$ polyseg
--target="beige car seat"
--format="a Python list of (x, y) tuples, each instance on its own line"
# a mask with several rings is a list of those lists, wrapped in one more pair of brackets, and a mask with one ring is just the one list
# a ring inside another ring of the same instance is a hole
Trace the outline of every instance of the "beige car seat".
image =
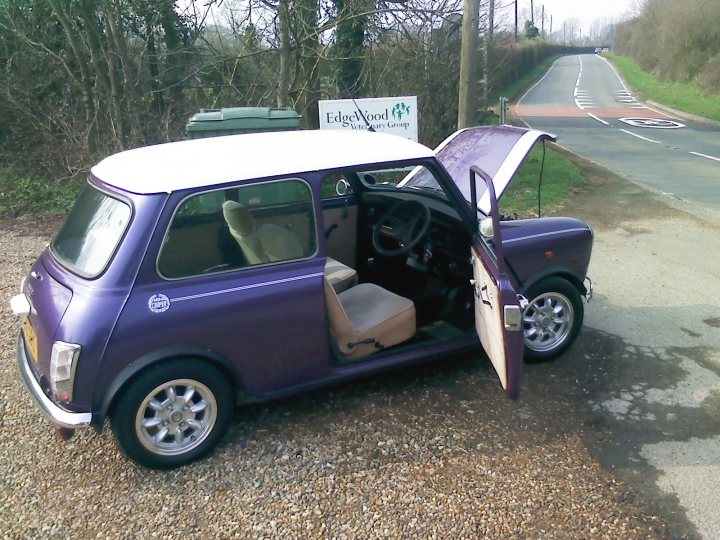
[(255, 265), (269, 262), (269, 259), (261, 246), (260, 239), (255, 228), (255, 224), (249, 209), (243, 205), (234, 201), (225, 201), (222, 206), (224, 219), (228, 225), (230, 232), (237, 242), (241, 249), (249, 265)]
[[(301, 258), (305, 255), (301, 243), (293, 232), (277, 225), (271, 224), (264, 224), (256, 228), (251, 212), (246, 206), (234, 201), (225, 201), (222, 206), (224, 218), (232, 235), (236, 240), (249, 264), (254, 265), (277, 261), (297, 259)], [(358, 280), (356, 271), (334, 259), (327, 257), (325, 269), (325, 275), (337, 292), (341, 292), (355, 285)]]
[(412, 301), (371, 283), (361, 283), (337, 295), (327, 276), (324, 281), (327, 311), (332, 335), (340, 352), (348, 358), (360, 358), (394, 345), (401, 343), (413, 337), (416, 331), (416, 312)]
[(358, 281), (357, 272), (352, 268), (328, 256), (325, 267), (325, 276), (332, 286), (336, 293), (340, 293), (356, 285)]

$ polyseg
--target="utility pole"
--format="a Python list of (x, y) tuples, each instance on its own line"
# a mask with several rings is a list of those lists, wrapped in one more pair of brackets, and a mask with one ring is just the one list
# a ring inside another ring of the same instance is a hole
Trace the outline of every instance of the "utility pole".
[(550, 29), (549, 34), (552, 40), (553, 28), (553, 16), (551, 13), (550, 20)]
[(541, 28), (541, 35), (544, 40), (545, 34), (545, 8), (543, 3), (542, 7), (542, 11), (541, 12), (542, 14), (541, 19), (542, 17)]
[(536, 26), (534, 24), (534, 0), (531, 0), (531, 22), (532, 26)]
[(515, 0), (514, 5), (514, 10), (515, 28), (514, 26), (515, 34), (515, 41), (517, 44), (518, 40), (518, 6), (517, 1), (519, 0)]
[(483, 85), (483, 99), (482, 103), (484, 108), (488, 108), (489, 100), (488, 96), (489, 92), (489, 83), (490, 63), (491, 47), (493, 38), (494, 20), (495, 0), (489, 0), (487, 29), (484, 41), (484, 62)]
[(491, 42), (494, 34), (494, 22), (495, 4), (495, 0), (488, 0), (489, 4), (489, 10), (488, 31), (488, 35)]
[(479, 0), (464, 0), (463, 11), (461, 46), (458, 115), (458, 130), (475, 124), (477, 102), (476, 101), (476, 73), (475, 69), (476, 63), (477, 43), (479, 12)]

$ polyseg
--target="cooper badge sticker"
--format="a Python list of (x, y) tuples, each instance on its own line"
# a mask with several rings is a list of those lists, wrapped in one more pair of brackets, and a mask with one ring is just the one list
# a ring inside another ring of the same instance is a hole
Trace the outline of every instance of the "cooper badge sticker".
[(163, 313), (169, 309), (171, 304), (170, 300), (166, 295), (162, 294), (155, 294), (149, 298), (148, 302), (148, 306), (151, 312), (156, 313)]

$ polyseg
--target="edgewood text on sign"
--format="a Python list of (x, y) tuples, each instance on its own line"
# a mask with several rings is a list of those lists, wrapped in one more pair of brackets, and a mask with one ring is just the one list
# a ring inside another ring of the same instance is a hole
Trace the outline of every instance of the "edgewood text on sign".
[(402, 96), (399, 97), (329, 100), (319, 100), (319, 121), (320, 129), (343, 129), (368, 130), (368, 123), (374, 130), (398, 135), (417, 142), (418, 138), (417, 96)]

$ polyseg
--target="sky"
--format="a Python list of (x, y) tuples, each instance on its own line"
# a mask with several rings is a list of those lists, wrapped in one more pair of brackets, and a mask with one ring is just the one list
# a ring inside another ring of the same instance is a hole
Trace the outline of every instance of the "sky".
[[(546, 31), (549, 31), (549, 17), (553, 15), (553, 30), (561, 29), (563, 21), (575, 18), (581, 21), (584, 36), (589, 32), (594, 21), (605, 18), (613, 21), (630, 18), (626, 15), (633, 13), (636, 5), (640, 3), (636, 0), (534, 0), (536, 14), (544, 3), (546, 18)], [(518, 11), (530, 14), (530, 0), (518, 0)], [(501, 0), (503, 4), (512, 3), (507, 0)], [(536, 19), (536, 26), (540, 29), (540, 24)]]

